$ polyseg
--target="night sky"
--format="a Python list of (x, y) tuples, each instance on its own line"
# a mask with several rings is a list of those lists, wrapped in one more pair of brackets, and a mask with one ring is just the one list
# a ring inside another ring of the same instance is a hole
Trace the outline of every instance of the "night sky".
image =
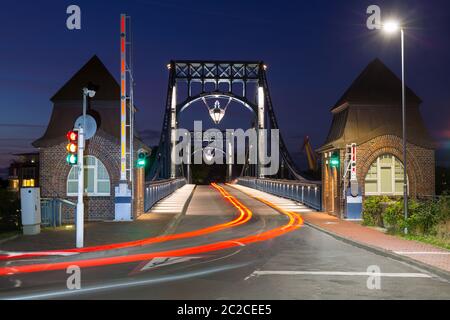
[[(450, 22), (450, 2), (446, 0), (365, 1), (361, 0), (270, 1), (236, 0), (231, 1), (213, 0), (189, 1), (160, 0), (92, 1), (4, 1), (1, 6), (2, 18), (0, 91), (1, 95), (0, 122), (0, 168), (7, 167), (14, 153), (33, 151), (31, 142), (42, 135), (49, 120), (52, 108), (49, 98), (93, 55), (97, 54), (118, 80), (119, 74), (119, 14), (126, 13), (132, 15), (136, 88), (135, 101), (138, 108), (137, 125), (145, 140), (153, 144), (157, 142), (162, 121), (167, 85), (167, 64), (170, 59), (264, 60), (268, 66), (269, 84), (280, 127), (292, 154), (299, 160), (303, 136), (309, 135), (315, 149), (324, 142), (331, 120), (330, 108), (369, 62), (378, 57), (399, 75), (400, 71), (400, 40), (398, 36), (388, 38), (380, 31), (369, 31), (366, 27), (366, 8), (373, 3), (382, 7), (382, 17), (400, 16), (407, 26), (406, 41), (407, 84), (423, 99), (422, 112), (429, 130), (439, 146), (437, 163), (450, 166)], [(82, 30), (70, 31), (66, 28), (66, 7), (71, 4), (80, 5), (82, 13)], [(203, 117), (206, 111), (191, 109)]]

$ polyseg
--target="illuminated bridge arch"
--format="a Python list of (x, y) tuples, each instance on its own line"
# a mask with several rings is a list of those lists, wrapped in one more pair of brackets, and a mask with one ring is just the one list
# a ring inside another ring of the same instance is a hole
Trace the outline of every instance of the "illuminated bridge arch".
[[(266, 67), (262, 61), (201, 61), (183, 60), (181, 61), (172, 61), (168, 64), (169, 76), (165, 112), (159, 145), (153, 159), (147, 180), (167, 179), (185, 176), (183, 172), (183, 165), (176, 165), (171, 160), (174, 152), (176, 141), (172, 140), (173, 134), (177, 128), (177, 122), (179, 113), (186, 110), (194, 103), (200, 100), (213, 97), (230, 99), (235, 102), (242, 105), (255, 114), (255, 127), (261, 134), (263, 129), (279, 129), (273, 107), (266, 76)], [(280, 133), (280, 159), (282, 166), (287, 169), (290, 178), (303, 181), (308, 181), (299, 174)], [(260, 153), (254, 174), (257, 178), (264, 178), (264, 172)], [(260, 145), (266, 143), (260, 139), (258, 150), (264, 150)]]

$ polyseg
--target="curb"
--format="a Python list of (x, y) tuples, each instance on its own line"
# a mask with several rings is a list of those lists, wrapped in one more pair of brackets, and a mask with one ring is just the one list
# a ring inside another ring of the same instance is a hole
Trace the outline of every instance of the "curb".
[(185, 215), (188, 207), (192, 199), (195, 189), (196, 191), (197, 186), (195, 185), (191, 192), (191, 193), (184, 205), (180, 213), (176, 214), (172, 221), (166, 226), (165, 230), (161, 232), (160, 236), (171, 234), (171, 233), (178, 225), (181, 221)]
[(6, 238), (0, 239), (0, 244), (2, 244), (9, 241), (17, 238), (18, 236), (19, 238), (19, 234), (17, 234)]
[(315, 229), (331, 236), (338, 240), (343, 242), (371, 252), (379, 255), (397, 260), (408, 263), (426, 271), (434, 274), (441, 278), (445, 279), (448, 282), (450, 282), (450, 273), (442, 269), (435, 267), (405, 256), (397, 254), (389, 250), (384, 249), (365, 244), (354, 240), (349, 239), (329, 231), (318, 226), (308, 222), (304, 218), (304, 224)]

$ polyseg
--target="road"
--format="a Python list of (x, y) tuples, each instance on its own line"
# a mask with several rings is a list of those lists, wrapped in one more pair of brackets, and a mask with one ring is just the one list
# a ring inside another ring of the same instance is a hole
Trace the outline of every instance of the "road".
[[(3, 262), (1, 267), (13, 267), (18, 264), (36, 264), (69, 262), (76, 265), (80, 259), (101, 261), (94, 266), (81, 268), (81, 290), (68, 290), (66, 284), (68, 276), (64, 267), (58, 270), (11, 274), (0, 276), (0, 298), (69, 299), (450, 299), (450, 283), (444, 279), (406, 264), (345, 243), (308, 226), (294, 222), (287, 233), (274, 233), (273, 230), (281, 230), (293, 220), (265, 203), (229, 186), (222, 186), (228, 197), (211, 186), (197, 186), (195, 193), (183, 219), (170, 231), (174, 234), (184, 234), (207, 229), (199, 235), (118, 250), (87, 253), (73, 257), (39, 257), (17, 262)], [(371, 265), (376, 267), (382, 276), (368, 282)], [(250, 218), (243, 212), (239, 213), (239, 204), (251, 211)], [(124, 260), (119, 263), (103, 263), (117, 256)], [(182, 252), (179, 256), (171, 254), (158, 256), (158, 252)], [(227, 243), (216, 251), (210, 244)], [(255, 235), (266, 238), (262, 241), (250, 241)], [(210, 227), (220, 225), (217, 230)], [(237, 223), (228, 225), (234, 219)], [(146, 259), (138, 258), (149, 255)]]

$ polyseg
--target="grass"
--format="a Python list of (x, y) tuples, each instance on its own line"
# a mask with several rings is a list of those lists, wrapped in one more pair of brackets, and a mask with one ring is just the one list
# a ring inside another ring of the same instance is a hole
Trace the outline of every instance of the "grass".
[(450, 239), (445, 239), (439, 238), (435, 236), (428, 236), (408, 235), (401, 235), (401, 237), (406, 239), (409, 240), (413, 240), (433, 245), (442, 248), (449, 250), (450, 250)]

